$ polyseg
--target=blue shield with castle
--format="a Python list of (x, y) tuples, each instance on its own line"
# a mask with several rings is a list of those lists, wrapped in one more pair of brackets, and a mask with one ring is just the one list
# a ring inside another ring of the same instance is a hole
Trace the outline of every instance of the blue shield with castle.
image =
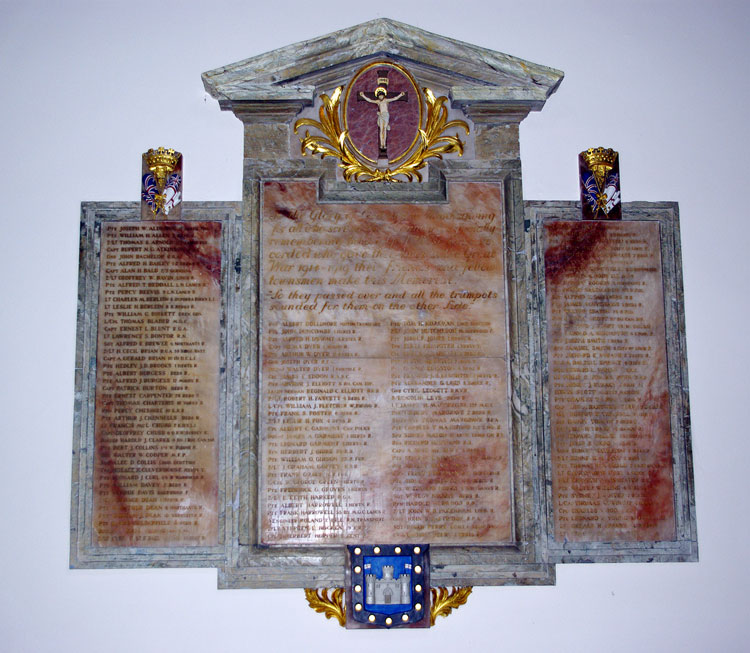
[(410, 556), (364, 556), (364, 563), (365, 607), (368, 611), (384, 614), (393, 614), (410, 610), (412, 606), (412, 562)]

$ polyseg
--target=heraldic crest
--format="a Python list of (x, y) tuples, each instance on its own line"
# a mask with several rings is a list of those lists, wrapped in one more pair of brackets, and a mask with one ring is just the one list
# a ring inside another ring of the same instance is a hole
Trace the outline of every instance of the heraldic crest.
[(143, 204), (142, 219), (170, 217), (177, 220), (180, 216), (180, 208), (182, 197), (182, 154), (170, 148), (159, 147), (155, 149), (149, 149), (142, 157), (141, 196)]

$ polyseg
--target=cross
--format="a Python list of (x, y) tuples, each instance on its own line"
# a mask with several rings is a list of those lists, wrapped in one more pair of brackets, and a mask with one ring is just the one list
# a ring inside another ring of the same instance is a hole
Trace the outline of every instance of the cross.
[(388, 87), (388, 68), (377, 69), (377, 86), (373, 92), (364, 92), (360, 91), (358, 95), (358, 101), (366, 101), (378, 106), (377, 122), (379, 134), (379, 158), (387, 158), (387, 131), (391, 129), (389, 123), (390, 117), (388, 106), (391, 102), (400, 101), (408, 101), (408, 94), (404, 92), (394, 95), (389, 94)]

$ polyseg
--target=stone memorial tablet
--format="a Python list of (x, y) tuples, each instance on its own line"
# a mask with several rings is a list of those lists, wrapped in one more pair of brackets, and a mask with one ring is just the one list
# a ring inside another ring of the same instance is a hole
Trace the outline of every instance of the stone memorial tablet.
[(232, 268), (225, 263), (232, 250), (230, 236), (234, 233), (235, 205), (181, 205), (180, 220), (142, 219), (136, 204), (90, 203), (83, 205), (81, 227), (81, 274), (79, 288), (79, 336), (77, 373), (76, 434), (74, 449), (71, 565), (75, 567), (165, 565), (214, 566), (224, 558), (225, 532), (223, 503), (226, 469), (223, 459), (225, 422), (232, 409), (226, 398), (227, 381), (224, 325), (230, 316), (225, 288)]
[(501, 186), (487, 183), (452, 184), (449, 204), (411, 206), (370, 204), (365, 208), (342, 204), (317, 205), (315, 184), (307, 182), (269, 182), (263, 184), (261, 285), (262, 307), (261, 448), (261, 540), (264, 544), (424, 540), (432, 542), (505, 542), (511, 540), (509, 454), (508, 378)]
[(220, 248), (221, 222), (128, 222), (103, 224), (102, 229), (99, 318), (97, 357), (93, 515), (94, 546), (165, 546), (218, 544), (218, 385), (221, 252)]
[(548, 495), (549, 545), (552, 558), (564, 561), (595, 560), (695, 560), (694, 496), (692, 492), (684, 333), (677, 214), (675, 205), (652, 203), (624, 204), (622, 220), (580, 220), (580, 209), (568, 202), (529, 203), (527, 210), (535, 236), (541, 271), (539, 275), (543, 384), (548, 404), (545, 414), (545, 444), (550, 482)]
[(557, 562), (696, 561), (697, 551), (678, 215), (676, 203), (621, 203), (620, 155), (602, 146), (579, 154), (581, 202), (523, 202), (518, 126), (530, 111), (540, 110), (562, 80), (562, 72), (382, 18), (203, 73), (205, 89), (243, 123), (243, 202), (183, 203), (182, 154), (163, 146), (144, 153), (140, 168), (141, 203), (83, 203), (82, 212), (71, 524), (71, 567), (216, 566), (221, 588), (302, 587), (311, 606), (349, 627), (426, 627), (466, 601), (473, 585), (554, 584)]
[(675, 533), (671, 441), (664, 310), (658, 223), (549, 221), (544, 226), (545, 275), (548, 324), (548, 342), (555, 538), (560, 541), (607, 541), (672, 540)]

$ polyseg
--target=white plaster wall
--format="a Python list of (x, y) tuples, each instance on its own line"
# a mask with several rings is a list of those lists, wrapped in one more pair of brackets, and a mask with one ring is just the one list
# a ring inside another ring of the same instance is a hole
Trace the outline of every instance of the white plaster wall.
[[(19, 3), (1, 0), (0, 9), (0, 150), (2, 306), (0, 310), (0, 481), (2, 544), (0, 571), (0, 651), (219, 651), (388, 650), (747, 651), (748, 522), (747, 335), (748, 305), (747, 126), (750, 5), (744, 2), (518, 2), (467, 0), (444, 2), (180, 2)], [(525, 196), (530, 199), (577, 199), (576, 153), (589, 146), (608, 145), (620, 151), (624, 200), (680, 201), (700, 553), (700, 564), (559, 566), (557, 587), (476, 589), (467, 606), (428, 632), (347, 632), (307, 608), (301, 590), (217, 591), (215, 570), (68, 571), (68, 540), (79, 205), (82, 200), (137, 200), (141, 151), (160, 144), (176, 147), (185, 154), (185, 199), (240, 200), (241, 124), (202, 91), (200, 72), (373, 18), (384, 16), (564, 70), (566, 78), (543, 112), (524, 121), (521, 134)]]

